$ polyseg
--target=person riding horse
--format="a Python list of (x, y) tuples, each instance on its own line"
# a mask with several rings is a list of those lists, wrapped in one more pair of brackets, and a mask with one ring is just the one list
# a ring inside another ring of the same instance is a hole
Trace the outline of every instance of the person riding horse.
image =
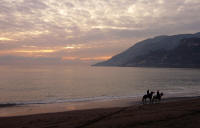
[(163, 95), (162, 91), (161, 94), (158, 89), (157, 94), (158, 95), (153, 96), (152, 102), (156, 101), (155, 100), (159, 102), (160, 102), (161, 98)]
[(149, 90), (147, 90), (147, 95), (149, 95)]
[(146, 103), (146, 99), (148, 98), (150, 102), (151, 103), (154, 92), (150, 91), (152, 92), (150, 94), (148, 89), (147, 91), (147, 94), (144, 95), (142, 99), (142, 102), (145, 103)]

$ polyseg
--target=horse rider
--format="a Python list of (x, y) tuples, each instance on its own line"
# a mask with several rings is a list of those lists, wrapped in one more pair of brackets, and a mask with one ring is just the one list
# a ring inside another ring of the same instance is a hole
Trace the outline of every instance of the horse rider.
[(158, 89), (157, 91), (157, 97), (161, 96), (160, 95), (160, 93)]
[(147, 91), (147, 95), (151, 94), (149, 92), (149, 88)]

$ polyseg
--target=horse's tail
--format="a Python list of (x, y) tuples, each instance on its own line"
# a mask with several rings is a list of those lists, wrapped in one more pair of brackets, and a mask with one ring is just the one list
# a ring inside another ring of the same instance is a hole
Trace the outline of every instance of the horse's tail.
[(144, 105), (145, 99), (143, 95), (142, 102)]

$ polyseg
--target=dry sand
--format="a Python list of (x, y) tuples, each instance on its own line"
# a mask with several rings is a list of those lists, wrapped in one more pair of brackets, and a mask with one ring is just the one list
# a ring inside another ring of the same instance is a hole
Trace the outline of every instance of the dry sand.
[(41, 114), (13, 117), (0, 117), (0, 128), (200, 128), (200, 97), (194, 97), (192, 98), (180, 98), (166, 101), (158, 104), (134, 105), (127, 107), (110, 108), (102, 109), (80, 110), (64, 112), (51, 113), (45, 114)]

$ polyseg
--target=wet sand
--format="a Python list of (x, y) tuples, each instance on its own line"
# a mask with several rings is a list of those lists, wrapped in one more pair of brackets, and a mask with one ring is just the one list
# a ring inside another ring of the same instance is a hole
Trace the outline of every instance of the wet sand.
[(193, 97), (191, 98), (177, 98), (165, 100), (164, 102), (157, 104), (146, 104), (144, 105), (140, 104), (136, 104), (126, 107), (101, 108), (86, 110), (78, 110), (65, 112), (61, 112), (42, 114), (28, 115), (24, 116), (2, 117), (0, 119), (0, 128), (134, 128), (178, 128), (200, 128), (200, 97)]

